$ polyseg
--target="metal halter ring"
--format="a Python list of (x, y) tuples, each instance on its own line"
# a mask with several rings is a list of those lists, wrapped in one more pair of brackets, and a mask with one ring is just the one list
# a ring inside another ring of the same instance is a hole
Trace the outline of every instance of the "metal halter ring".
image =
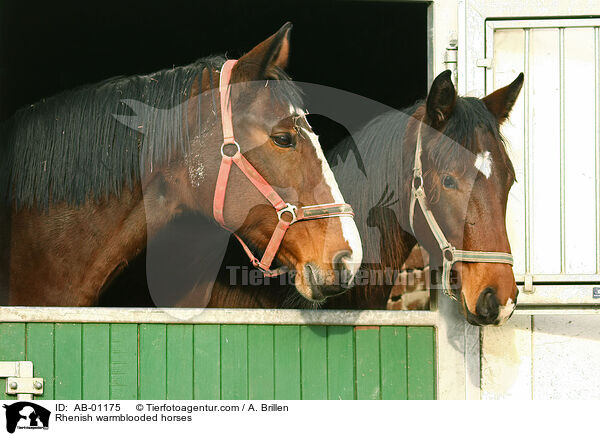
[[(235, 141), (233, 142), (223, 143), (220, 150), (222, 157), (224, 157), (226, 156), (231, 158), (232, 157), (241, 152), (240, 149), (240, 145)], [(237, 147), (237, 149), (235, 153), (231, 155), (227, 154), (225, 154), (224, 150), (225, 146), (229, 146), (227, 145), (233, 145)]]
[[(419, 176), (415, 175), (413, 177), (412, 186), (414, 191), (418, 191), (421, 187), (422, 189), (424, 183), (422, 174), (417, 175)], [(418, 180), (418, 186), (417, 183), (416, 183)]]
[(283, 208), (277, 211), (278, 218), (281, 222), (282, 220), (282, 215), (287, 212), (291, 214), (292, 216), (292, 220), (288, 222), (290, 225), (296, 222), (297, 220), (297, 216), (296, 212), (297, 208), (296, 206), (289, 203), (286, 203), (286, 207)]
[(454, 262), (454, 253), (452, 248), (451, 247), (447, 247), (443, 249), (442, 254), (445, 260), (449, 262)]

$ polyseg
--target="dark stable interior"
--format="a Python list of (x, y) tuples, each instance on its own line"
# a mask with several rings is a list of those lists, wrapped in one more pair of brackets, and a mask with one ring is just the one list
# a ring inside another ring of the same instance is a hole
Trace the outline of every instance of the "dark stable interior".
[[(177, 65), (184, 65), (211, 54), (225, 54), (230, 58), (237, 58), (280, 28), (287, 21), (293, 22), (291, 59), (288, 71), (294, 80), (329, 86), (364, 96), (395, 108), (402, 108), (425, 96), (427, 87), (427, 3), (359, 1), (299, 0), (268, 1), (262, 0), (225, 0), (217, 2), (205, 2), (177, 0), (165, 1), (147, 0), (87, 2), (70, 0), (48, 1), (7, 0), (0, 3), (0, 120), (5, 120), (18, 108), (63, 90), (115, 76), (147, 73)], [(102, 296), (100, 304), (106, 306), (153, 306), (144, 281), (144, 256), (140, 255)], [(345, 128), (321, 116), (313, 115), (310, 120), (325, 149), (334, 145), (348, 133)]]

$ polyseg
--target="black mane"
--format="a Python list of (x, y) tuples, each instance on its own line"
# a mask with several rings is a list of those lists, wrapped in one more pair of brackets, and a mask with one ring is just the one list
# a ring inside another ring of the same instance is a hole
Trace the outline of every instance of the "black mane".
[[(171, 68), (150, 74), (111, 78), (102, 82), (67, 91), (20, 109), (2, 128), (0, 148), (0, 201), (14, 202), (16, 208), (36, 206), (45, 209), (52, 203), (65, 202), (70, 205), (79, 205), (88, 200), (98, 201), (112, 194), (119, 195), (123, 187), (132, 187), (143, 175), (146, 167), (151, 168), (168, 163), (171, 158), (185, 149), (189, 143), (187, 124), (187, 105), (193, 82), (200, 77), (205, 68), (219, 70), (226, 58), (217, 56), (201, 59), (189, 65)], [(275, 80), (269, 83), (275, 97), (301, 105), (300, 92), (283, 71), (275, 69), (271, 74)], [(216, 112), (216, 96), (212, 96), (213, 108)], [(216, 89), (219, 84), (213, 83), (211, 88)]]

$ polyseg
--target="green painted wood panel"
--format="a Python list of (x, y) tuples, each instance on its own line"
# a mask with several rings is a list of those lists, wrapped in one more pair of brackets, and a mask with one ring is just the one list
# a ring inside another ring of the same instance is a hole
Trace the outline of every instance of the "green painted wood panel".
[[(20, 361), (25, 360), (26, 352), (26, 346), (25, 323), (5, 323), (0, 325), (0, 360), (5, 361)], [(6, 390), (6, 379), (0, 379), (0, 399), (14, 399), (14, 396), (9, 396), (5, 394)]]
[(26, 360), (34, 362), (34, 377), (40, 377), (44, 379), (44, 391), (43, 395), (37, 396), (36, 399), (49, 400), (54, 399), (54, 323), (30, 323), (26, 325), (27, 345), (27, 353)]
[(379, 348), (380, 336), (380, 332), (379, 327), (370, 327), (366, 328), (358, 327), (355, 330), (356, 362), (356, 398), (360, 400), (374, 399), (380, 399), (380, 352)]
[(118, 399), (122, 400), (133, 399), (137, 399), (138, 387), (138, 367), (137, 363), (138, 339), (138, 324), (110, 324), (110, 399)]
[(84, 400), (108, 399), (110, 395), (110, 374), (109, 370), (110, 354), (110, 324), (83, 324), (82, 329), (82, 394)]
[(271, 325), (248, 325), (248, 389), (249, 399), (262, 400), (271, 400), (275, 398), (274, 359), (274, 327)]
[(328, 367), (327, 371), (328, 377), (328, 399), (354, 399), (355, 376), (354, 361), (354, 328), (351, 326), (328, 326), (327, 331), (327, 355)]
[(75, 400), (82, 398), (82, 324), (70, 323), (57, 323), (55, 326), (55, 340), (54, 345), (55, 367), (54, 399), (58, 400), (62, 400), (66, 399)]
[(434, 399), (436, 394), (435, 331), (434, 327), (415, 327), (389, 326), (370, 328), (346, 326), (244, 325), (86, 324), (66, 323), (0, 323), (0, 360), (33, 360), (35, 375), (45, 379), (44, 399), (191, 399), (327, 399)]
[(435, 354), (434, 341), (435, 330), (431, 327), (407, 327), (407, 334), (408, 382), (408, 399), (412, 400), (423, 399), (435, 399), (435, 369), (434, 358)]
[(399, 400), (408, 398), (408, 384), (406, 347), (407, 345), (406, 327), (396, 326), (382, 326), (380, 329), (380, 347), (381, 369), (381, 377), (382, 399), (386, 400), (397, 399)]
[(174, 400), (178, 400), (193, 399), (194, 378), (193, 373), (193, 327), (190, 325), (176, 325), (167, 325), (167, 399)]
[(301, 367), (301, 381), (302, 399), (315, 400), (326, 400), (328, 391), (327, 386), (327, 326), (300, 326)]
[(281, 400), (294, 400), (301, 399), (300, 350), (300, 330), (298, 325), (280, 325), (274, 327), (275, 359), (275, 398)]
[(247, 340), (247, 325), (221, 325), (221, 395), (222, 399), (248, 399), (248, 394)]
[(194, 399), (220, 399), (221, 395), (221, 325), (195, 325), (193, 330), (194, 336)]
[(148, 400), (164, 400), (167, 396), (167, 378), (166, 374), (167, 364), (166, 357), (167, 353), (166, 340), (166, 324), (141, 324), (139, 327), (139, 351), (140, 355), (139, 362), (139, 382), (138, 391), (139, 399)]

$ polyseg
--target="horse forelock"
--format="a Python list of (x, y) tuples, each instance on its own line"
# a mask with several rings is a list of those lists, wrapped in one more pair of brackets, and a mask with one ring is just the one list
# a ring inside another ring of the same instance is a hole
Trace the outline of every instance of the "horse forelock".
[(242, 82), (236, 82), (234, 85), (236, 107), (242, 111), (247, 110), (255, 103), (257, 94), (262, 92), (263, 88), (268, 91), (268, 97), (272, 108), (274, 112), (280, 112), (279, 107), (284, 107), (286, 111), (289, 109), (288, 115), (293, 115), (304, 114), (304, 102), (302, 89), (295, 83), (291, 79), (283, 70), (272, 65), (267, 71), (265, 78), (259, 79), (246, 78), (243, 72), (240, 72)]
[[(487, 108), (482, 100), (474, 97), (458, 97), (452, 114), (442, 132), (437, 136), (436, 141), (424, 142), (424, 150), (433, 164), (434, 168), (453, 168), (463, 173), (466, 171), (466, 166), (471, 166), (473, 162), (465, 161), (464, 149), (470, 152), (474, 158), (481, 153), (490, 152), (494, 155), (499, 156), (504, 169), (511, 177), (515, 176), (514, 168), (508, 154), (505, 141), (499, 130), (498, 121)], [(485, 136), (492, 139), (486, 141), (482, 140)]]

